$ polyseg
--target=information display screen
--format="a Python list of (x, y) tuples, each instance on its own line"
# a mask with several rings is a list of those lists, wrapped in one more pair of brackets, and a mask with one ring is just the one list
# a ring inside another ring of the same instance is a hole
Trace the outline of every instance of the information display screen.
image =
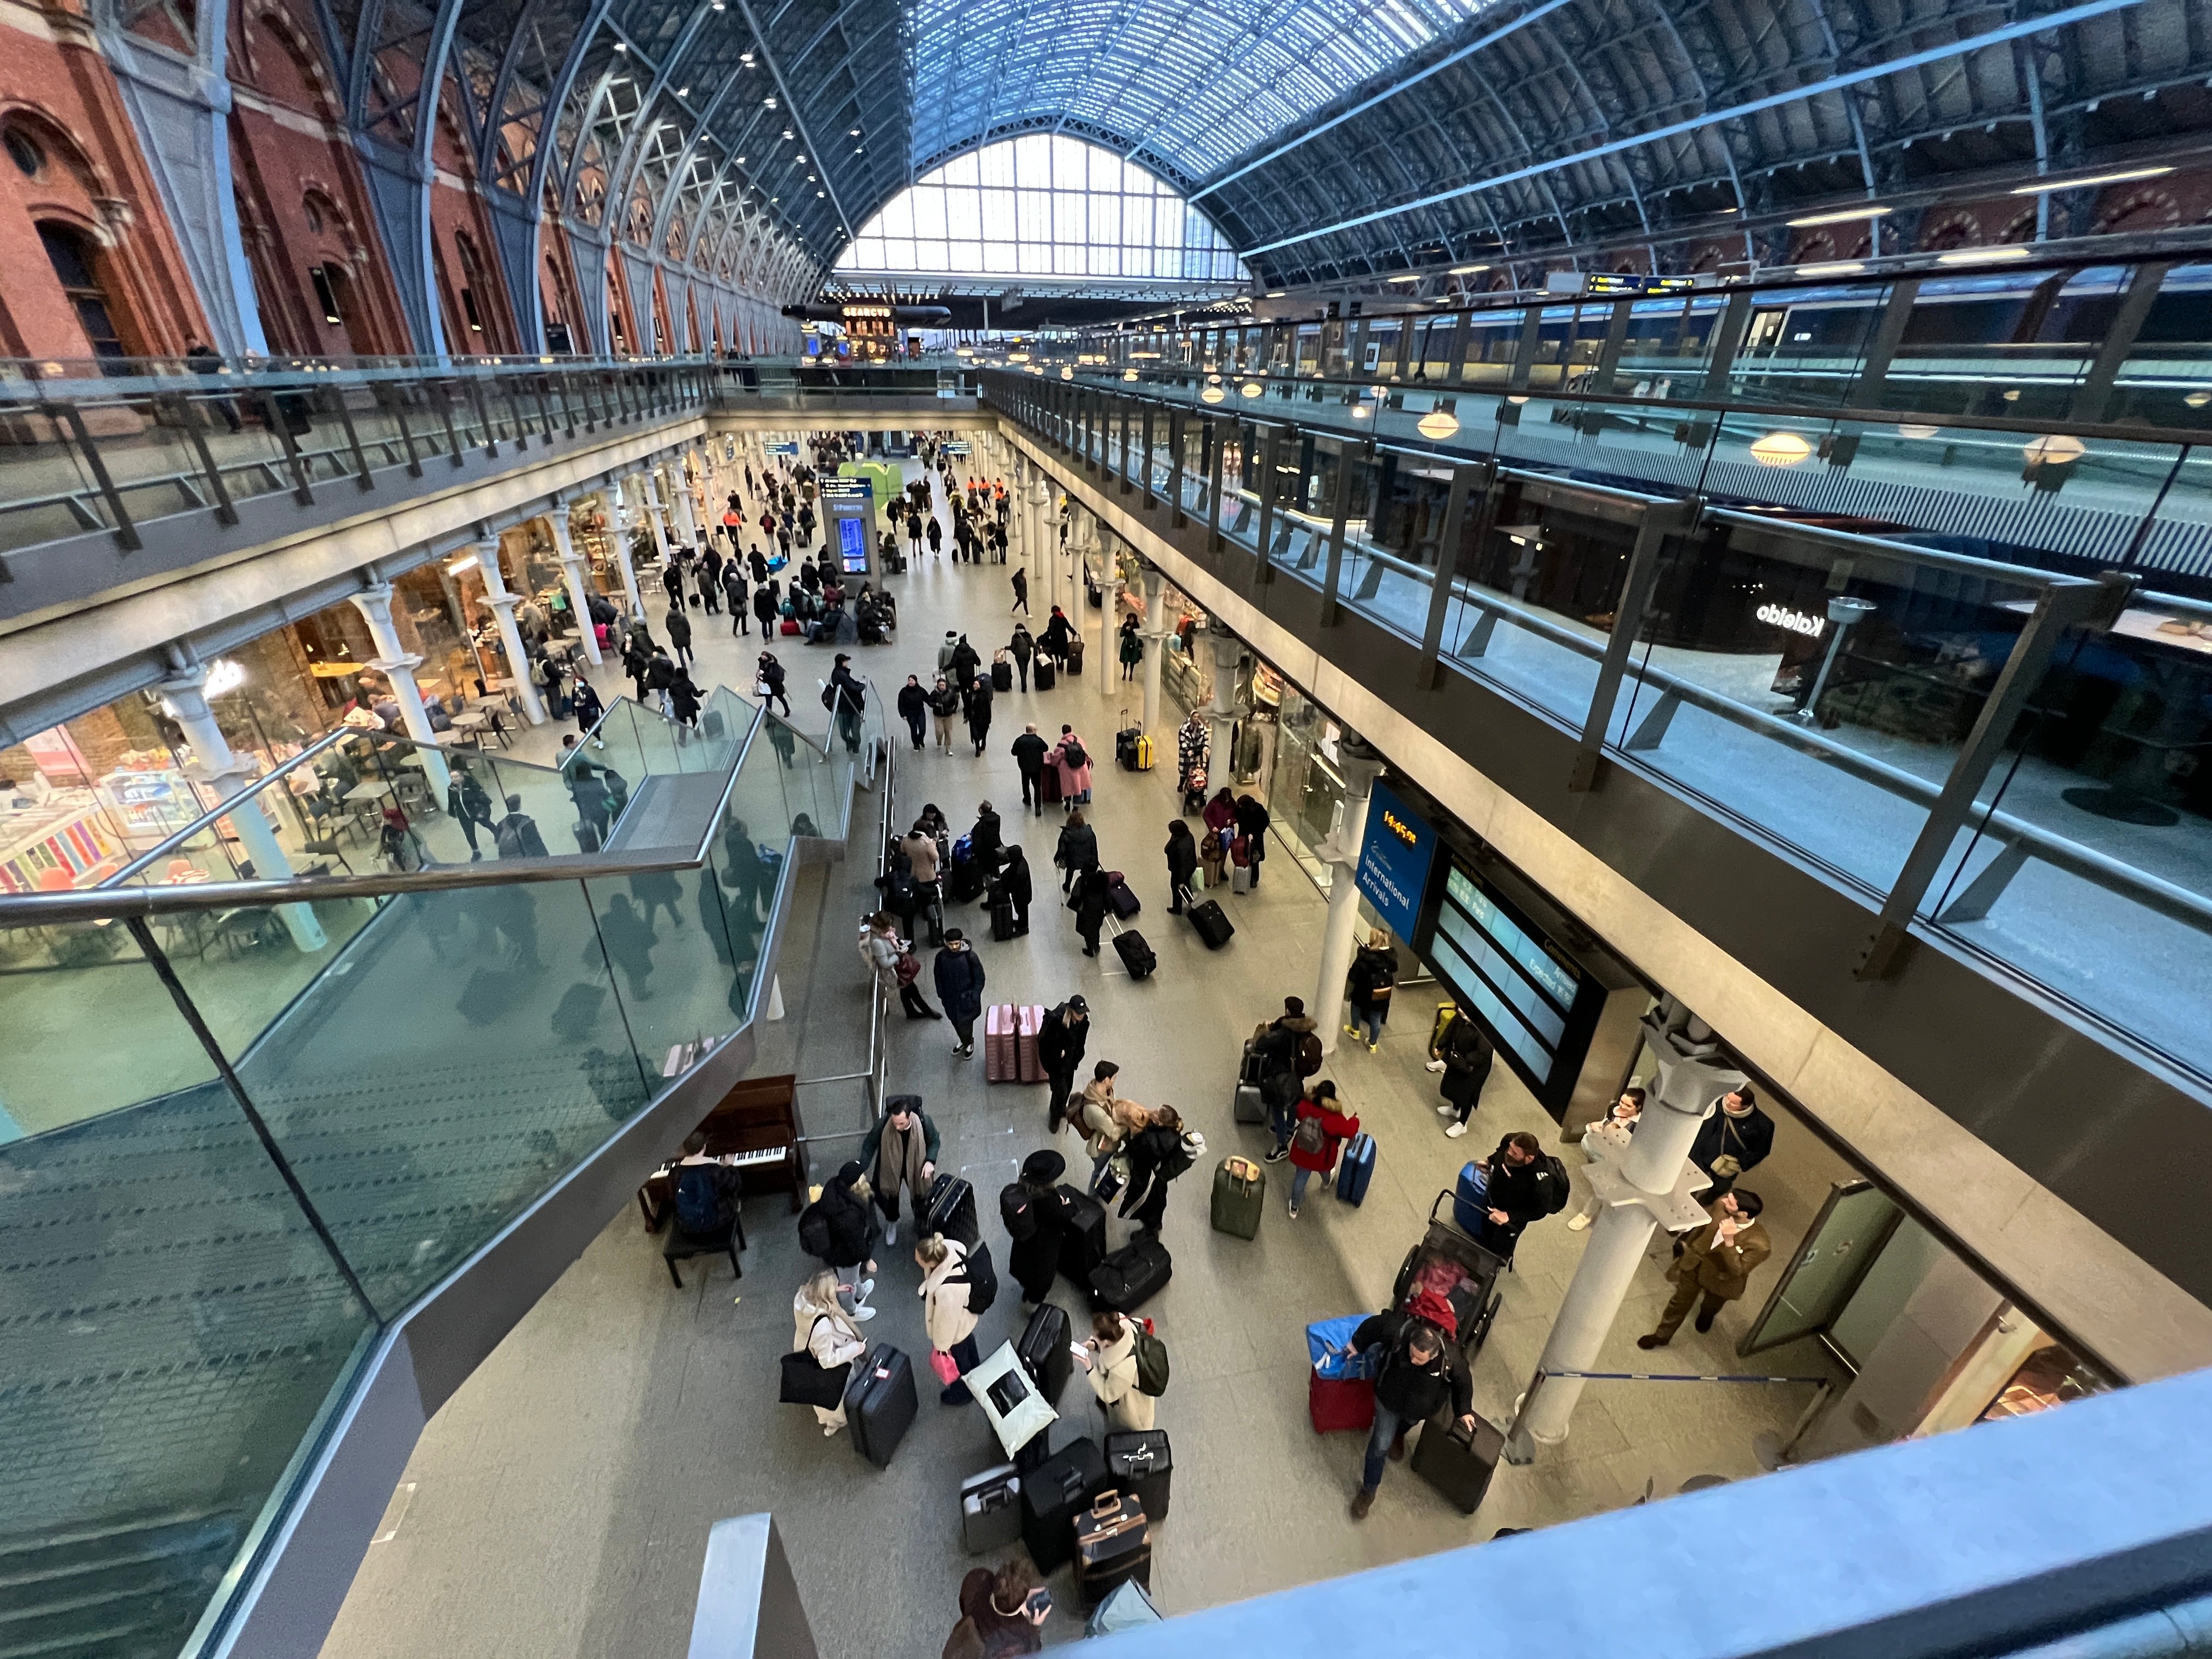
[(836, 519), (842, 567), (844, 574), (866, 577), (868, 573), (868, 534), (866, 526), (858, 518), (841, 517)]
[(1571, 1063), (1578, 1067), (1588, 1033), (1577, 1043), (1568, 1044), (1570, 1020), (1584, 983), (1582, 969), (1561, 960), (1456, 857), (1445, 875), (1425, 955), (1460, 1006), (1476, 1013), (1541, 1097), (1551, 1091), (1565, 1047), (1572, 1047)]

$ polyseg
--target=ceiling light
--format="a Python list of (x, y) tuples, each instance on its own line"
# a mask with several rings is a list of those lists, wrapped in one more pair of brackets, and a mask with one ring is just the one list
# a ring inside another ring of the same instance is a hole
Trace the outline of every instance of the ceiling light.
[(817, 198), (826, 198), (826, 191), (817, 190)]
[(1809, 277), (1822, 277), (1856, 274), (1866, 270), (1863, 262), (1845, 261), (1803, 266), (1797, 269), (1799, 276)]
[(1923, 441), (1935, 438), (1940, 434), (1940, 428), (1931, 425), (1911, 423), (1900, 423), (1897, 428), (1899, 435), (1911, 440)]
[(2185, 405), (2193, 409), (2204, 407), (2209, 403), (2212, 403), (2212, 392), (2200, 391), (2186, 394), (2183, 400)]
[(1389, 276), (1387, 281), (1392, 283), (1414, 283), (1422, 280), (1417, 272)]
[(2010, 193), (2016, 196), (2026, 196), (2163, 176), (2175, 171), (2171, 165), (2154, 165), (2071, 179), (2040, 181), (2015, 188)]
[(1763, 465), (1777, 467), (1793, 465), (1803, 461), (1813, 453), (1811, 445), (1802, 437), (1794, 433), (1774, 432), (1762, 437), (1749, 446), (1749, 452), (1754, 459)]
[(2039, 465), (2065, 465), (2080, 458), (2087, 450), (2081, 440), (2070, 434), (2060, 434), (2039, 436), (2023, 447), (2023, 455), (2030, 464)]
[(1451, 268), (1449, 274), (1457, 276), (1474, 274), (1488, 270), (1492, 268), (1488, 264), (1474, 264)]
[(1891, 206), (1868, 206), (1855, 209), (1826, 212), (1789, 219), (1785, 223), (1791, 228), (1813, 227), (1888, 216), (1896, 210)]
[(854, 137), (859, 137), (862, 136), (862, 130), (858, 128), (851, 129), (848, 136)]
[(614, 50), (618, 53), (627, 54), (629, 49), (627, 44), (617, 40), (614, 45)]
[(445, 567), (447, 574), (458, 574), (477, 567), (479, 562), (479, 556), (471, 555)]
[(2015, 245), (1986, 248), (1962, 250), (1939, 254), (1935, 262), (1941, 265), (1962, 265), (1996, 261), (2018, 260), (2030, 257), (2030, 250)]
[(1248, 380), (1239, 387), (1240, 395), (1248, 399), (1258, 398), (1264, 394), (1264, 388), (1261, 383), (1255, 380)]
[(1226, 394), (1224, 389), (1217, 384), (1210, 384), (1200, 393), (1202, 401), (1209, 404), (1218, 404), (1225, 399)]
[(1371, 412), (1370, 406), (1364, 399), (1354, 404), (1351, 410), (1352, 417), (1360, 419), (1368, 418)]
[(764, 98), (763, 104), (765, 108), (775, 111), (778, 106), (777, 99), (772, 94)]
[(741, 166), (745, 164), (748, 158), (743, 155), (740, 155), (735, 158), (735, 164)]
[(1060, 372), (1060, 377), (1064, 380), (1072, 380), (1073, 374), (1073, 368), (1069, 367), (1063, 367)]
[(1285, 291), (1280, 290), (1276, 290), (1267, 293), (1264, 297), (1270, 299), (1276, 299), (1285, 297)]
[(1440, 441), (1451, 436), (1459, 430), (1460, 423), (1452, 413), (1439, 407), (1430, 410), (1417, 423), (1417, 430), (1431, 440)]
[(1530, 400), (1528, 397), (1524, 395), (1516, 395), (1508, 397), (1505, 400), (1508, 404), (1517, 406), (1528, 404)]

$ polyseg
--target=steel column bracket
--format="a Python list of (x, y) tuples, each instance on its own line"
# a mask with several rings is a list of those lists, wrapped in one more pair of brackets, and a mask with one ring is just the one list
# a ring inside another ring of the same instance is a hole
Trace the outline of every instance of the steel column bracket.
[(1467, 506), (1470, 493), (1479, 489), (1484, 493), (1478, 510), (1477, 546), (1486, 532), (1492, 501), (1495, 501), (1498, 468), (1494, 458), (1478, 465), (1462, 465), (1454, 469), (1437, 545), (1437, 561), (1416, 673), (1416, 688), (1431, 691), (1443, 684), (1444, 675), (1441, 659), (1442, 642), (1450, 603), (1460, 569)]
[(1643, 514), (1626, 574), (1613, 629), (1609, 635), (1567, 786), (1571, 792), (1584, 793), (1596, 787), (1601, 776), (1603, 744), (1629, 658), (1642, 626), (1661, 564), (1661, 555), (1667, 538), (1691, 534), (1699, 520), (1705, 503), (1699, 496), (1651, 504)]

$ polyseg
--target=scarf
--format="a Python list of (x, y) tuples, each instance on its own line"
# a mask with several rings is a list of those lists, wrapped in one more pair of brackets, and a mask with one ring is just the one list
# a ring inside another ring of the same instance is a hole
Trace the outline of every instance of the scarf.
[(896, 1194), (902, 1182), (919, 1200), (927, 1190), (922, 1178), (926, 1135), (918, 1116), (911, 1128), (904, 1133), (902, 1150), (895, 1146), (902, 1138), (896, 1126), (886, 1121), (874, 1169), (871, 1171), (870, 1181), (876, 1192), (888, 1199)]

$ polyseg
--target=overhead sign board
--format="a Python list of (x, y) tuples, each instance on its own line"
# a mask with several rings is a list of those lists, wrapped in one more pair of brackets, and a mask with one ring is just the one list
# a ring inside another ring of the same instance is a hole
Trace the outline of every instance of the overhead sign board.
[(1437, 844), (1436, 834), (1426, 820), (1413, 813), (1388, 786), (1379, 781), (1374, 785), (1356, 875), (1356, 884), (1393, 933), (1408, 942), (1414, 938)]

